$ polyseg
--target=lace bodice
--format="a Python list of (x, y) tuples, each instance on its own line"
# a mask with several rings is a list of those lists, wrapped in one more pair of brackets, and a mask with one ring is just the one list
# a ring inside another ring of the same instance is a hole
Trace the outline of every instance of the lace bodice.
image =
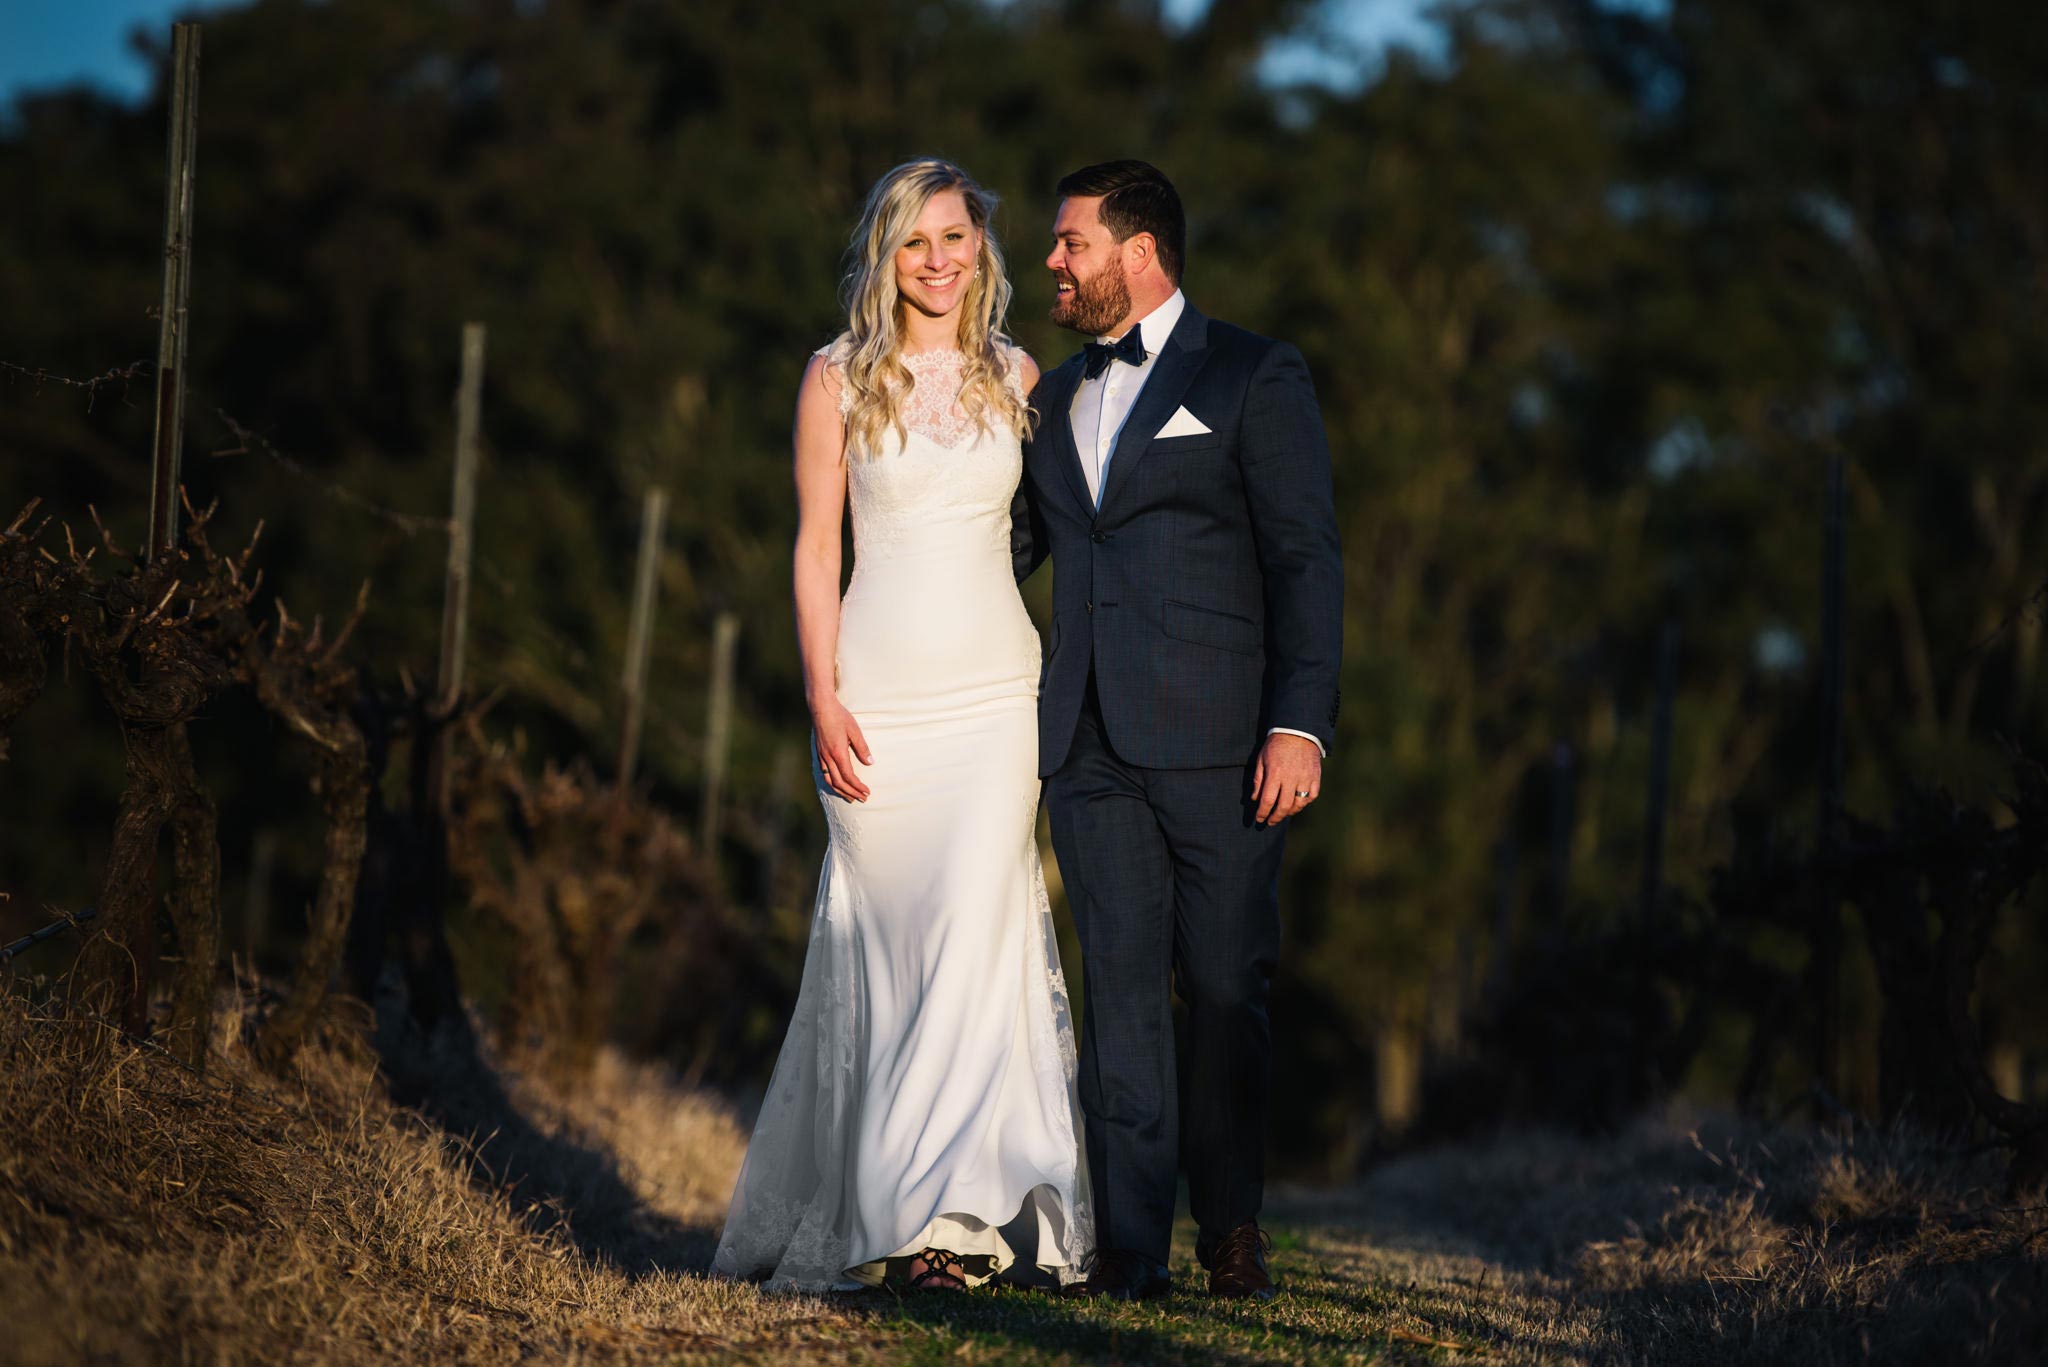
[[(965, 355), (954, 348), (902, 353), (900, 358), (912, 377), (912, 388), (902, 401), (901, 414), (906, 430), (948, 448), (957, 448), (976, 434), (979, 424), (962, 410), (959, 400), (965, 369)], [(1005, 387), (1021, 402), (1025, 397), (1023, 381), (1023, 352), (1018, 347), (1005, 348)], [(815, 353), (842, 367), (846, 352), (844, 339)], [(853, 398), (851, 389), (841, 384), (837, 407), (843, 419), (851, 410)]]
[[(966, 358), (951, 349), (904, 354), (914, 382), (901, 407), (907, 439), (890, 426), (883, 429), (874, 452), (847, 451), (849, 500), (856, 552), (855, 574), (875, 559), (923, 552), (956, 555), (968, 550), (1009, 555), (1009, 509), (1023, 469), (1019, 437), (998, 420), (984, 424), (968, 417), (958, 403)], [(1022, 351), (1010, 348), (1005, 383), (1013, 395), (1024, 397)], [(842, 342), (818, 352), (836, 365), (842, 363)], [(851, 409), (851, 389), (842, 384), (839, 403), (842, 416)]]
[(913, 377), (913, 388), (904, 400), (902, 414), (907, 430), (926, 437), (942, 446), (957, 447), (975, 433), (977, 424), (966, 416), (958, 401), (964, 375), (965, 356), (960, 351), (949, 349), (906, 354), (901, 358)]

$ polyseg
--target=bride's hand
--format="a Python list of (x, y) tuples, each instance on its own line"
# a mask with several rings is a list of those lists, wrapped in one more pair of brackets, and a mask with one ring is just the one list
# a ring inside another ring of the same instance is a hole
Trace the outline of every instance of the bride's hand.
[(845, 707), (834, 699), (814, 708), (814, 738), (821, 767), (829, 786), (841, 797), (853, 801), (866, 801), (870, 791), (854, 772), (855, 758), (863, 765), (872, 764), (871, 753), (857, 721)]

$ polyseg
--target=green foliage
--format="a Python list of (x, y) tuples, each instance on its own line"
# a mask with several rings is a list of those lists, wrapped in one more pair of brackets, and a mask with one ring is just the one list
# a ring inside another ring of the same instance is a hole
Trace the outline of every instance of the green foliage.
[[(1019, 289), (1012, 330), (1046, 364), (1066, 354), (1037, 262), (1060, 173), (1106, 155), (1145, 155), (1174, 175), (1192, 211), (1188, 292), (1209, 313), (1300, 344), (1315, 371), (1334, 450), (1348, 575), (1344, 724), (1319, 804), (1290, 847), (1281, 1129), (1305, 1156), (1339, 1154), (1375, 1091), (1365, 1036), (1417, 1024), (1465, 997), (1546, 876), (1545, 759), (1559, 740), (1575, 750), (1574, 900), (1619, 906), (1639, 881), (1658, 630), (1681, 624), (1668, 874), (1696, 890), (1740, 819), (1811, 825), (1821, 456), (1851, 456), (1850, 798), (1879, 811), (1910, 774), (1979, 795), (1995, 773), (1994, 730), (2038, 743), (2045, 722), (2039, 676), (2048, 406), (2041, 34), (2020, 5), (1980, 3), (1934, 16), (1830, 0), (1791, 12), (1758, 0), (1676, 0), (1663, 20), (1578, 0), (1456, 6), (1442, 64), (1400, 55), (1357, 94), (1271, 90), (1255, 78), (1258, 52), (1303, 15), (1298, 4), (1217, 5), (1186, 29), (1164, 28), (1153, 6), (957, 0), (795, 4), (266, 0), (207, 20), (202, 81), (188, 475), (197, 495), (223, 494), (225, 538), (264, 517), (269, 584), (303, 617), (376, 585), (362, 646), (379, 671), (432, 668), (443, 543), (325, 492), (329, 483), (409, 515), (444, 507), (461, 322), (490, 325), (473, 676), (543, 757), (611, 751), (639, 491), (663, 483), (676, 495), (654, 655), (646, 773), (671, 805), (695, 801), (713, 613), (743, 613), (735, 767), (740, 836), (795, 821), (806, 850), (823, 841), (808, 795), (773, 796), (775, 756), (805, 733), (788, 605), (788, 412), (804, 356), (834, 332), (840, 252), (863, 190), (886, 167), (920, 152), (955, 156), (1007, 199), (999, 224)], [(70, 94), (29, 101), (0, 145), (0, 359), (84, 378), (151, 354), (161, 196), (161, 117)], [(0, 373), (0, 513), (34, 493), (72, 519), (91, 501), (127, 536), (142, 528), (150, 385), (81, 392)], [(81, 900), (116, 767), (108, 738), (54, 687), (47, 729), (17, 736), (0, 813), (0, 884), (24, 899)], [(275, 790), (275, 775), (215, 763), (229, 871)], [(727, 854), (730, 877), (787, 931), (799, 908), (761, 888), (743, 837)], [(262, 749), (259, 719), (223, 712), (219, 755)]]

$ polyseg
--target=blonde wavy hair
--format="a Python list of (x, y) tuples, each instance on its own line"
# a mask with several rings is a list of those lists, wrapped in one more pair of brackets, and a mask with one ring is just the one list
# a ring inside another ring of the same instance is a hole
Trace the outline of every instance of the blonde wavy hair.
[(894, 427), (901, 441), (909, 438), (900, 411), (914, 378), (901, 358), (903, 303), (896, 284), (895, 253), (913, 234), (917, 220), (934, 195), (960, 191), (979, 237), (976, 266), (958, 311), (958, 346), (966, 361), (959, 401), (963, 413), (985, 429), (994, 424), (1025, 436), (1032, 418), (1026, 401), (1006, 384), (1011, 367), (1021, 363), (1003, 330), (1013, 291), (990, 223), (999, 200), (953, 163), (933, 158), (907, 162), (886, 173), (870, 190), (849, 245), (841, 295), (848, 323), (829, 351), (852, 395), (846, 411), (847, 450), (873, 454), (885, 428)]

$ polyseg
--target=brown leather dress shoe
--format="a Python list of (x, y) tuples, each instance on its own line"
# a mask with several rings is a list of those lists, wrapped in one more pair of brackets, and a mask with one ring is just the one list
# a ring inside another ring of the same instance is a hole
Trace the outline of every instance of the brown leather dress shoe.
[(1251, 1298), (1263, 1301), (1272, 1299), (1277, 1292), (1266, 1264), (1266, 1255), (1272, 1248), (1272, 1239), (1253, 1222), (1248, 1222), (1227, 1233), (1201, 1261), (1210, 1271), (1210, 1290), (1213, 1295), (1234, 1298)]
[(1068, 1298), (1104, 1297), (1126, 1301), (1148, 1300), (1165, 1297), (1172, 1291), (1169, 1273), (1146, 1256), (1131, 1250), (1101, 1249), (1092, 1254), (1084, 1265), (1088, 1274), (1084, 1280), (1064, 1286), (1061, 1293)]

